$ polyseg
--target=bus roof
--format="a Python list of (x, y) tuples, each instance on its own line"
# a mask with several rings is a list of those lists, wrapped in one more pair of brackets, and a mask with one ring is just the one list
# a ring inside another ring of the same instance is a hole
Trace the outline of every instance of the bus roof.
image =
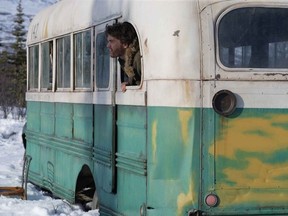
[(31, 44), (51, 38), (56, 37), (90, 27), (91, 25), (95, 25), (102, 21), (108, 20), (118, 16), (120, 16), (119, 3), (117, 3), (122, 1), (104, 0), (85, 0), (85, 2), (82, 0), (63, 0), (59, 2), (46, 8), (37, 14), (33, 19), (29, 27), (27, 38), (27, 45)]
[[(201, 10), (210, 4), (215, 4), (216, 2), (227, 1), (229, 0), (199, 0), (199, 2), (195, 0), (168, 0), (170, 1), (162, 0), (159, 1), (147, 0), (85, 0), (85, 1), (81, 0), (62, 0), (46, 8), (37, 14), (33, 19), (29, 27), (27, 38), (27, 44), (33, 44), (38, 42), (47, 40), (50, 38), (58, 37), (66, 34), (90, 27), (115, 18), (126, 15), (121, 12), (128, 9), (129, 5), (135, 4), (141, 5), (144, 3), (152, 8), (156, 7), (159, 12), (163, 9), (163, 4), (167, 5), (173, 2), (194, 2), (199, 5), (199, 9)], [(141, 13), (141, 6), (139, 6), (137, 10)], [(160, 4), (161, 2), (161, 7), (157, 8)]]

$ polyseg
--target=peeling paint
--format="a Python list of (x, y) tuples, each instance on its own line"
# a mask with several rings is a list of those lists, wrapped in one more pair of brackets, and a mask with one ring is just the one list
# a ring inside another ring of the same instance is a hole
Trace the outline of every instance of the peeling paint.
[(188, 205), (192, 205), (190, 204), (195, 202), (193, 201), (196, 200), (195, 193), (193, 193), (193, 182), (191, 181), (189, 185), (189, 188), (186, 194), (184, 193), (180, 193), (177, 198), (177, 215), (179, 216), (184, 215), (184, 207)]
[(181, 133), (183, 142), (186, 146), (188, 144), (189, 134), (189, 128), (188, 124), (192, 116), (192, 111), (190, 110), (178, 110), (179, 119), (181, 123)]
[(156, 156), (157, 146), (157, 128), (158, 122), (156, 121), (155, 120), (152, 124), (152, 146), (153, 162), (157, 161), (156, 160)]
[[(209, 153), (215, 157), (216, 184), (215, 187), (220, 198), (223, 206), (253, 202), (265, 203), (272, 200), (274, 203), (287, 202), (287, 192), (284, 191), (288, 188), (287, 176), (288, 177), (288, 140), (282, 137), (288, 137), (288, 114), (271, 113), (253, 116), (248, 116), (241, 118), (229, 119), (224, 121), (219, 119), (217, 127), (218, 131), (215, 138), (215, 144), (210, 146)], [(279, 190), (283, 191), (282, 195)]]

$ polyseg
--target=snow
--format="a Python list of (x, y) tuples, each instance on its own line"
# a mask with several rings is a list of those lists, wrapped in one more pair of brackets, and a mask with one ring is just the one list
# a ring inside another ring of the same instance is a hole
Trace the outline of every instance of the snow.
[[(21, 200), (20, 198), (11, 198), (3, 196), (0, 196), (0, 216), (16, 216), (20, 215), (25, 216), (57, 216), (55, 215), (64, 216), (68, 215), (71, 216), (99, 216), (98, 210), (91, 210), (87, 212), (83, 211), (80, 206), (71, 204), (64, 200), (51, 198), (46, 192), (42, 191), (31, 183), (28, 183), (27, 195), (29, 199), (25, 200)], [(8, 119), (0, 119), (0, 186), (21, 186), (21, 180), (24, 150), (21, 136), (23, 127), (25, 123), (25, 120), (15, 120), (10, 118)]]

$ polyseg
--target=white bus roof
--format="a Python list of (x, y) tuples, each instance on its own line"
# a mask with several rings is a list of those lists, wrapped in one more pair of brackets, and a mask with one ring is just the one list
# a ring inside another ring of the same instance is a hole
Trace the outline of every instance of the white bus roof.
[[(32, 44), (49, 39), (90, 27), (98, 24), (121, 16), (126, 17), (132, 14), (138, 14), (144, 19), (149, 16), (149, 8), (155, 10), (156, 9), (159, 13), (159, 17), (153, 19), (161, 19), (162, 10), (166, 10), (166, 6), (176, 3), (179, 5), (188, 5), (194, 2), (196, 6), (198, 2), (197, 0), (156, 0), (158, 1), (150, 0), (62, 0), (57, 3), (48, 7), (37, 14), (33, 19), (29, 27), (27, 38), (27, 45)], [(201, 10), (212, 3), (223, 1), (229, 1), (227, 0), (199, 0), (199, 8)], [(183, 9), (187, 10), (189, 8), (180, 6), (178, 9), (180, 15)], [(143, 14), (141, 6), (145, 5), (146, 9)], [(124, 10), (126, 14), (121, 14)]]
[(111, 19), (114, 17), (120, 16), (120, 12), (119, 6), (121, 1), (109, 0), (63, 0), (53, 5), (48, 7), (37, 14), (33, 19), (29, 27), (27, 38), (27, 44), (31, 44), (36, 43), (43, 40), (55, 37), (87, 28), (100, 22)]

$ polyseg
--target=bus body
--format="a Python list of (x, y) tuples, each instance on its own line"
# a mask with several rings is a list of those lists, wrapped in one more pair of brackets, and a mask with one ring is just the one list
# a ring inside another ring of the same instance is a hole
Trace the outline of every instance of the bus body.
[[(38, 13), (32, 21), (27, 36), (27, 128), (26, 132), (27, 144), (26, 153), (32, 157), (28, 179), (35, 184), (72, 203), (79, 202), (85, 203), (98, 200), (100, 215), (154, 216), (211, 215), (288, 215), (288, 92), (287, 88), (288, 68), (288, 1), (280, 0), (218, 0), (180, 1), (84, 0), (62, 0)], [(120, 69), (116, 59), (110, 59), (106, 45), (105, 26), (113, 23), (128, 21), (134, 26), (138, 36), (141, 55), (142, 77), (140, 86), (129, 86), (125, 93), (120, 92)]]

